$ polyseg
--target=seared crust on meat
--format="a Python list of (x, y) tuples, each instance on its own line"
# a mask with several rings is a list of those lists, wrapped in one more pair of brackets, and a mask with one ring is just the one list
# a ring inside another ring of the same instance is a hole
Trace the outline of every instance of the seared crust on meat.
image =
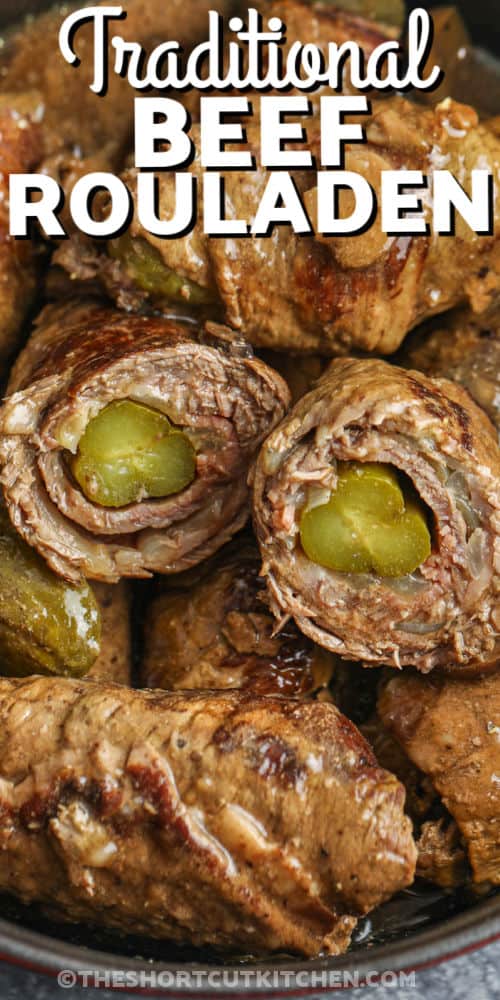
[(458, 825), (468, 856), (475, 882), (500, 883), (500, 675), (498, 671), (479, 679), (464, 680), (434, 675), (426, 678), (410, 673), (391, 678), (382, 688), (378, 703), (378, 712), (383, 723), (397, 740), (413, 764), (430, 778), (444, 805)]
[(0, 679), (0, 888), (28, 901), (36, 900), (67, 918), (176, 941), (256, 954), (284, 950), (309, 955), (344, 951), (357, 917), (412, 881), (416, 853), (408, 819), (403, 815), (404, 789), (394, 777), (378, 767), (369, 747), (352, 724), (330, 704), (245, 696), (240, 693), (172, 694), (133, 691), (123, 687), (40, 678), (19, 682)]
[(18, 95), (2, 94), (0, 98), (0, 363), (11, 357), (18, 344), (23, 325), (33, 304), (38, 285), (39, 263), (39, 254), (32, 241), (16, 239), (10, 235), (9, 214), (9, 179), (11, 174), (26, 173), (34, 169), (41, 158), (43, 149), (42, 134), (38, 121), (39, 103), (33, 94)]
[[(182, 239), (167, 240), (151, 235), (140, 224), (136, 210), (130, 229), (131, 236), (152, 244), (168, 269), (217, 295), (227, 323), (240, 331), (255, 345), (273, 349), (336, 355), (358, 350), (388, 354), (397, 350), (407, 332), (425, 319), (467, 302), (476, 314), (488, 308), (500, 288), (500, 211), (497, 205), (493, 236), (478, 236), (458, 217), (455, 238), (430, 235), (389, 237), (381, 230), (381, 212), (372, 227), (362, 235), (332, 238), (295, 236), (289, 227), (276, 226), (270, 236), (236, 240), (208, 237), (203, 231), (202, 197), (195, 229)], [(431, 176), (444, 162), (469, 191), (471, 171), (481, 165), (500, 181), (500, 140), (470, 108), (447, 101), (430, 111), (397, 97), (375, 103), (371, 117), (365, 120), (367, 144), (346, 149), (345, 168), (361, 174), (380, 195), (382, 173), (387, 170), (418, 169)], [(74, 278), (100, 278), (120, 306), (137, 310), (149, 301), (150, 295), (137, 286), (126, 265), (101, 254), (99, 247), (93, 253), (78, 240), (62, 246), (56, 258)], [(259, 165), (253, 172), (230, 171), (224, 175), (228, 218), (253, 220), (270, 175)], [(317, 233), (315, 178), (313, 171), (295, 172), (294, 180)], [(171, 218), (175, 210), (175, 178), (165, 172), (158, 177), (160, 218)], [(260, 164), (260, 131), (254, 126), (248, 127), (246, 147)], [(198, 154), (189, 169), (199, 178), (198, 189), (202, 192), (198, 125), (190, 131)], [(314, 121), (309, 125), (310, 147), (319, 154), (319, 131)], [(123, 177), (136, 199), (137, 171), (131, 169)], [(166, 305), (159, 300), (152, 302), (161, 308)]]
[[(412, 663), (425, 672), (440, 664), (455, 670), (470, 668), (481, 670), (494, 664), (499, 655), (500, 531), (500, 453), (493, 427), (464, 390), (456, 384), (391, 366), (381, 360), (335, 360), (312, 392), (302, 398), (262, 447), (256, 466), (254, 492), (254, 521), (273, 611), (278, 620), (292, 614), (300, 629), (315, 641), (347, 659), (401, 666)], [(311, 491), (336, 489), (336, 460), (387, 463), (407, 474), (433, 516), (433, 552), (412, 578), (393, 581), (371, 575), (337, 573), (310, 562), (299, 544), (299, 521)]]
[(238, 536), (212, 559), (193, 569), (164, 582), (160, 593), (154, 596), (147, 611), (140, 674), (141, 686), (169, 689), (240, 689), (257, 694), (328, 698), (328, 687), (337, 659), (300, 633), (293, 622), (289, 622), (276, 635), (274, 620), (265, 602), (265, 584), (259, 576), (261, 564), (258, 548), (252, 538)]
[[(121, 148), (132, 132), (134, 93), (127, 81), (111, 72), (105, 100), (99, 98), (90, 88), (94, 70), (93, 45), (93, 26), (89, 24), (80, 27), (75, 37), (75, 49), (81, 64), (77, 67), (68, 65), (59, 50), (58, 37), (62, 22), (72, 8), (78, 10), (77, 2), (60, 8), (56, 7), (31, 18), (10, 35), (6, 51), (2, 52), (2, 91), (23, 92), (28, 88), (37, 91), (44, 108), (43, 120), (48, 155), (55, 156), (61, 150), (74, 157), (89, 157), (107, 148)], [(120, 7), (126, 11), (126, 19), (109, 21), (109, 38), (116, 34), (129, 42), (137, 42), (149, 50), (168, 39), (176, 39), (185, 50), (207, 37), (209, 0), (137, 0), (122, 0)], [(232, 6), (224, 0), (218, 0), (217, 8), (222, 14)], [(103, 0), (97, 7), (109, 5)]]
[[(262, 440), (283, 416), (289, 403), (289, 391), (280, 376), (254, 356), (250, 348), (224, 328), (208, 324), (201, 329), (160, 318), (128, 316), (93, 301), (71, 301), (44, 309), (28, 344), (15, 365), (8, 388), (9, 396), (0, 411), (0, 448), (1, 480), (10, 517), (21, 535), (42, 554), (52, 568), (70, 581), (84, 576), (114, 583), (123, 576), (144, 577), (154, 572), (174, 573), (193, 565), (212, 554), (244, 524), (248, 515), (247, 470)], [(87, 500), (71, 478), (64, 455), (75, 450), (88, 422), (108, 403), (127, 397), (164, 412), (190, 436), (196, 452), (196, 475), (192, 484), (180, 493), (160, 500), (144, 500), (119, 509), (104, 508)]]
[(443, 376), (458, 382), (464, 386), (475, 400), (486, 412), (500, 435), (500, 309), (496, 308), (479, 317), (466, 310), (455, 311), (439, 322), (435, 322), (430, 330), (417, 330), (404, 349), (403, 361), (412, 367), (432, 375)]

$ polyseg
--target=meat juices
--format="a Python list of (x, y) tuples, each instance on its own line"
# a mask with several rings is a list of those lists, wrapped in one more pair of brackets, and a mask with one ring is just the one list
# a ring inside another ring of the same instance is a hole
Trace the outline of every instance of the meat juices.
[[(137, 210), (128, 233), (139, 254), (152, 254), (157, 275), (163, 266), (166, 276), (174, 274), (183, 283), (186, 300), (192, 288), (215, 300), (226, 322), (256, 346), (280, 350), (336, 355), (358, 350), (388, 354), (398, 349), (408, 331), (427, 318), (466, 303), (478, 314), (489, 308), (500, 288), (500, 220), (497, 207), (493, 236), (478, 236), (457, 216), (456, 237), (430, 235), (389, 237), (382, 231), (380, 214), (366, 234), (345, 237), (295, 236), (289, 227), (275, 226), (271, 236), (242, 239), (212, 239), (203, 232), (202, 212), (193, 231), (183, 238), (166, 240), (153, 236), (139, 224)], [(347, 148), (344, 168), (362, 174), (380, 197), (383, 170), (416, 169), (431, 177), (443, 163), (468, 186), (471, 171), (479, 166), (500, 177), (500, 138), (469, 108), (447, 100), (431, 111), (397, 97), (374, 103), (372, 117), (363, 118), (368, 143)], [(61, 247), (56, 259), (73, 277), (91, 279), (97, 276), (120, 307), (139, 310), (146, 302), (165, 310), (170, 303), (162, 282), (153, 289), (122, 245), (106, 256), (95, 246), (94, 257), (78, 238)], [(246, 145), (258, 165), (253, 172), (230, 171), (224, 175), (228, 217), (251, 221), (263, 196), (270, 175), (260, 164), (260, 130), (249, 124)], [(317, 233), (315, 172), (308, 170), (293, 172), (294, 182)], [(163, 172), (158, 178), (159, 218), (173, 218), (176, 205), (175, 175)], [(318, 123), (314, 119), (306, 122), (311, 150), (319, 153)], [(137, 171), (131, 168), (121, 176), (137, 201)], [(202, 181), (201, 161), (198, 154), (189, 169)], [(199, 127), (194, 125), (190, 134), (199, 153)]]
[(497, 672), (479, 679), (464, 680), (434, 675), (428, 678), (406, 672), (390, 679), (382, 688), (378, 703), (378, 712), (383, 724), (396, 739), (413, 765), (417, 766), (430, 780), (442, 802), (458, 826), (471, 868), (474, 882), (500, 884), (500, 744), (500, 676)]
[[(458, 673), (465, 668), (480, 671), (495, 665), (499, 655), (500, 523), (500, 453), (492, 425), (463, 389), (453, 383), (397, 368), (379, 360), (334, 360), (314, 391), (304, 397), (265, 442), (255, 466), (254, 521), (272, 608), (277, 619), (292, 614), (300, 629), (317, 643), (347, 659), (398, 667), (413, 663), (424, 673), (441, 664)], [(337, 487), (336, 461), (347, 463), (385, 463), (406, 474), (429, 513), (433, 551), (415, 573), (394, 580), (371, 573), (334, 572), (308, 559), (300, 544), (300, 522), (303, 510), (325, 501)]]
[(175, 941), (258, 955), (280, 950), (309, 955), (341, 953), (346, 948), (357, 917), (411, 882), (416, 861), (410, 821), (403, 814), (404, 790), (396, 778), (379, 768), (372, 753), (354, 726), (331, 705), (252, 697), (240, 693), (166, 694), (60, 679), (34, 678), (21, 682), (0, 679), (0, 889), (49, 906), (64, 918)]
[[(152, 572), (175, 573), (206, 559), (243, 526), (248, 516), (247, 471), (262, 440), (285, 414), (289, 400), (288, 388), (278, 374), (254, 357), (249, 346), (221, 326), (184, 325), (165, 319), (124, 315), (94, 301), (71, 301), (44, 309), (29, 343), (17, 360), (8, 388), (9, 396), (0, 411), (0, 449), (1, 479), (11, 520), (22, 536), (42, 554), (51, 568), (70, 581), (86, 577), (112, 583), (123, 577), (148, 577)], [(180, 428), (194, 457), (193, 481), (178, 493), (154, 499), (152, 495), (113, 509), (89, 500), (71, 475), (68, 463), (79, 448), (82, 436), (95, 416), (116, 400), (131, 400), (144, 405), (159, 420), (164, 413)]]
[(144, 645), (139, 676), (141, 686), (163, 688), (169, 690), (192, 689), (241, 689), (256, 695), (285, 695), (289, 697), (318, 697), (329, 700), (328, 686), (334, 670), (336, 659), (299, 632), (293, 622), (288, 622), (276, 635), (274, 620), (265, 603), (265, 586), (259, 575), (261, 563), (257, 547), (252, 539), (239, 536), (209, 561), (165, 583), (148, 608), (143, 635)]

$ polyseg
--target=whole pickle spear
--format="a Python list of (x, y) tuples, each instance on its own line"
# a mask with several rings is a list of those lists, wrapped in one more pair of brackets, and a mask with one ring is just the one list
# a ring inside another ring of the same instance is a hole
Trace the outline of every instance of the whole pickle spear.
[(100, 616), (99, 603), (88, 584), (70, 585), (50, 571), (38, 554), (30, 548), (12, 528), (4, 507), (0, 509), (0, 673), (11, 676), (24, 676), (32, 674), (52, 674), (78, 677), (84, 675), (96, 661), (100, 648)]

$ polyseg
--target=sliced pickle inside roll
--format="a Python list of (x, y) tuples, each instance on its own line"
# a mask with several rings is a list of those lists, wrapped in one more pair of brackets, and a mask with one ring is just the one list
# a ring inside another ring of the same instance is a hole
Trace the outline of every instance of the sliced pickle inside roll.
[(431, 553), (431, 536), (428, 525), (425, 505), (408, 490), (406, 495), (395, 470), (383, 463), (339, 463), (337, 488), (327, 503), (303, 511), (300, 524), (300, 537), (303, 550), (311, 561), (330, 569), (345, 573), (374, 573), (382, 577), (401, 577), (413, 572), (423, 564)]
[(196, 457), (194, 448), (187, 435), (174, 426), (166, 415), (147, 406), (127, 400), (117, 400), (104, 407), (98, 415), (89, 422), (78, 446), (77, 454), (70, 459), (71, 471), (83, 493), (90, 501), (106, 507), (119, 508), (145, 499), (166, 497), (182, 491), (194, 480), (196, 472)]
[(77, 677), (84, 675), (94, 663), (100, 651), (101, 625), (100, 609), (93, 591), (87, 583), (77, 586), (69, 584), (51, 571), (40, 556), (23, 541), (12, 526), (4, 508), (0, 508), (0, 674), (19, 677), (34, 674), (53, 674)]
[(136, 286), (154, 298), (182, 303), (197, 307), (213, 304), (214, 296), (210, 290), (180, 275), (165, 265), (158, 250), (141, 237), (135, 238), (128, 233), (108, 243), (108, 253), (113, 259), (118, 260), (125, 269)]

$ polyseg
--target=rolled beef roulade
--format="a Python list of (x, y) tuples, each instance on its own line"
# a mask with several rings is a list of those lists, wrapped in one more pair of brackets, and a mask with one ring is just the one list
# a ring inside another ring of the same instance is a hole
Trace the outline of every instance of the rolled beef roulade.
[(419, 330), (410, 339), (410, 343), (405, 345), (403, 359), (411, 367), (432, 375), (444, 376), (462, 384), (479, 405), (485, 410), (500, 436), (500, 307), (478, 318), (467, 310), (453, 312), (443, 321), (428, 331)]
[(412, 663), (425, 673), (440, 664), (452, 670), (481, 670), (494, 665), (500, 650), (500, 451), (493, 426), (460, 385), (374, 360), (334, 360), (314, 390), (299, 401), (281, 425), (268, 438), (255, 465), (254, 520), (273, 612), (280, 621), (291, 615), (309, 638), (347, 659), (400, 667)]
[(96, 682), (33, 678), (26, 681), (0, 681), (0, 887), (27, 902), (38, 901), (63, 918), (175, 941), (257, 955), (283, 951), (308, 955), (341, 953), (347, 946), (357, 917), (412, 882), (416, 860), (410, 820), (403, 813), (404, 789), (397, 779), (381, 768), (356, 728), (330, 704), (248, 696), (238, 692), (196, 694), (134, 691), (117, 685), (104, 686)]
[(274, 619), (265, 603), (265, 583), (260, 577), (261, 561), (256, 542), (249, 536), (236, 538), (210, 560), (196, 568), (162, 583), (160, 592), (153, 597), (146, 613), (142, 659), (139, 675), (141, 686), (169, 689), (242, 689), (255, 694), (329, 698), (328, 688), (337, 662), (335, 657), (302, 634), (291, 621), (276, 635)]
[[(442, 676), (421, 677), (411, 671), (389, 679), (382, 687), (378, 702), (378, 714), (383, 724), (410, 760), (431, 783), (442, 804), (455, 821), (446, 828), (449, 837), (454, 836), (453, 825), (460, 832), (454, 846), (457, 854), (457, 840), (465, 854), (473, 882), (500, 885), (500, 675), (498, 671), (482, 678), (466, 679)], [(433, 859), (435, 880), (437, 854), (435, 842), (443, 828), (433, 823), (426, 823), (421, 837), (422, 873), (425, 874), (425, 863)]]
[[(38, 287), (41, 259), (38, 249), (31, 240), (17, 240), (10, 235), (9, 214), (9, 179), (11, 174), (29, 172), (36, 167), (42, 155), (43, 146), (42, 133), (39, 121), (41, 106), (35, 94), (12, 95), (0, 94), (0, 364), (10, 359), (18, 346), (24, 324), (33, 305)], [(6, 373), (0, 370), (0, 379), (5, 378)]]
[[(428, 175), (431, 187), (434, 170), (444, 162), (470, 193), (472, 171), (480, 166), (500, 181), (500, 139), (470, 108), (447, 100), (431, 111), (397, 97), (374, 103), (372, 115), (364, 120), (367, 144), (346, 147), (345, 169), (361, 174), (378, 194), (379, 210), (373, 225), (361, 235), (331, 238), (318, 233), (316, 175), (312, 170), (294, 171), (293, 178), (316, 235), (295, 235), (288, 226), (274, 226), (271, 235), (239, 239), (206, 236), (201, 204), (194, 230), (180, 239), (164, 239), (147, 231), (140, 223), (137, 207), (137, 171), (131, 168), (122, 175), (136, 202), (135, 216), (127, 233), (92, 252), (77, 236), (59, 248), (56, 259), (75, 280), (99, 278), (119, 306), (135, 310), (147, 305), (166, 311), (177, 301), (217, 309), (221, 318), (258, 347), (331, 356), (358, 350), (388, 354), (398, 349), (408, 331), (428, 318), (460, 305), (469, 305), (476, 314), (486, 310), (500, 290), (500, 211), (498, 198), (492, 236), (477, 236), (457, 213), (456, 236), (389, 236), (382, 230), (380, 196), (384, 170), (417, 169)], [(246, 130), (247, 146), (258, 166), (253, 172), (229, 171), (224, 175), (227, 217), (252, 222), (268, 184), (269, 172), (260, 165), (260, 129), (251, 124)], [(176, 180), (171, 172), (158, 175), (158, 218), (171, 220), (176, 210)], [(194, 125), (190, 133), (197, 153), (189, 169), (197, 177), (200, 200), (203, 189), (199, 126)], [(313, 119), (308, 128), (309, 147), (319, 154), (319, 121)], [(340, 199), (346, 215), (354, 209), (347, 195)], [(431, 201), (427, 201), (428, 221), (432, 232)]]
[(58, 574), (73, 582), (85, 577), (112, 583), (123, 577), (147, 577), (153, 572), (170, 573), (186, 569), (212, 554), (244, 524), (248, 515), (247, 471), (261, 442), (285, 414), (289, 399), (288, 389), (278, 374), (256, 358), (246, 343), (235, 338), (228, 329), (210, 324), (198, 327), (160, 318), (127, 316), (90, 299), (49, 306), (42, 312), (32, 336), (14, 367), (5, 403), (0, 410), (0, 469), (6, 503), (13, 525)]

